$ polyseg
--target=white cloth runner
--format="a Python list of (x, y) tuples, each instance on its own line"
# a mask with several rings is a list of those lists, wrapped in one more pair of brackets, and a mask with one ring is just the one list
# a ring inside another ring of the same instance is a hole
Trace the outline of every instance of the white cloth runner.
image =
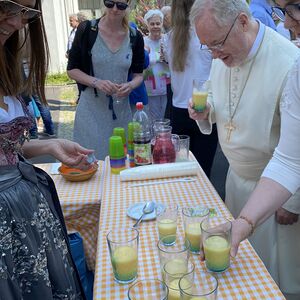
[(161, 178), (184, 176), (196, 175), (200, 171), (198, 163), (194, 161), (189, 162), (183, 162), (173, 163), (157, 164), (142, 166), (137, 167), (124, 170), (120, 172), (120, 177), (121, 181), (128, 181), (141, 180)]

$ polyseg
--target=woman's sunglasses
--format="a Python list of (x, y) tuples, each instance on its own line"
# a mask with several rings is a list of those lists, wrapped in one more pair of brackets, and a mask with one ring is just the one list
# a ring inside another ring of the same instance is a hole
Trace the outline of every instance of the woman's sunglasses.
[(41, 11), (24, 6), (13, 1), (7, 0), (0, 0), (0, 18), (9, 18), (14, 17), (20, 14), (24, 23), (30, 23), (38, 19), (41, 15)]
[(123, 2), (117, 2), (110, 0), (104, 0), (104, 5), (108, 8), (113, 8), (116, 4), (117, 9), (122, 10), (126, 10), (128, 6), (128, 4)]

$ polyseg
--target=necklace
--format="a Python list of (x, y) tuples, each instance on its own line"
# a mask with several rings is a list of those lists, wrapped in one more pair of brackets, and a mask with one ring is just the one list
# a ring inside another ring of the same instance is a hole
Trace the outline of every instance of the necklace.
[(231, 137), (232, 132), (237, 128), (235, 124), (233, 123), (233, 119), (235, 115), (241, 99), (248, 81), (255, 61), (256, 56), (255, 56), (252, 61), (246, 78), (245, 82), (243, 86), (239, 97), (235, 107), (233, 111), (232, 111), (231, 92), (231, 69), (230, 67), (229, 76), (229, 96), (228, 100), (229, 108), (229, 120), (224, 126), (224, 127), (227, 131), (226, 141), (229, 142)]
[(243, 95), (244, 91), (248, 81), (257, 55), (261, 47), (262, 43), (262, 40), (252, 60), (245, 82), (243, 86), (239, 97), (236, 105), (232, 113), (232, 108), (231, 103), (232, 105), (231, 98), (231, 69), (230, 67), (229, 80), (229, 96), (228, 100), (229, 108), (229, 119), (227, 123), (225, 123), (224, 127), (227, 131), (226, 141), (229, 142), (231, 137), (232, 132), (237, 129), (237, 126), (233, 123), (233, 119), (235, 115), (241, 99)]

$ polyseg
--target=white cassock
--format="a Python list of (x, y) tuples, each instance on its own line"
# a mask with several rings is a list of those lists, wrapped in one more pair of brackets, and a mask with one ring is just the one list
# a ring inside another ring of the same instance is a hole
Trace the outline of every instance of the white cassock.
[[(208, 100), (212, 107), (208, 121), (197, 122), (202, 133), (210, 133), (212, 123), (216, 122), (218, 130), (219, 142), (224, 153), (230, 164), (226, 182), (226, 197), (225, 202), (234, 217), (238, 216), (258, 181), (265, 167), (270, 159), (279, 139), (280, 127), (279, 103), (288, 73), (300, 53), (299, 49), (286, 39), (260, 23), (260, 30), (247, 60), (242, 64), (236, 67), (229, 68), (220, 60), (213, 61), (210, 77), (211, 92)], [(274, 279), (284, 293), (297, 295), (295, 299), (300, 299), (300, 221), (292, 225), (279, 225), (273, 216), (257, 229), (251, 238), (249, 239)], [(300, 195), (299, 190), (284, 206), (289, 212), (300, 214)], [(234, 129), (230, 132), (227, 125), (230, 118), (233, 114), (232, 122)]]

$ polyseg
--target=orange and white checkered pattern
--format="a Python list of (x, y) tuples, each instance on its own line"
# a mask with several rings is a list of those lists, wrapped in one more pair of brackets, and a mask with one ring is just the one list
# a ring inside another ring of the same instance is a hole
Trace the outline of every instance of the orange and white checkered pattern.
[[(114, 281), (112, 269), (106, 239), (106, 235), (111, 228), (124, 228), (133, 226), (134, 221), (125, 214), (129, 206), (142, 201), (153, 200), (163, 203), (177, 203), (181, 208), (200, 204), (217, 210), (222, 216), (231, 218), (230, 214), (215, 190), (201, 169), (195, 182), (181, 182), (130, 188), (128, 182), (120, 182), (120, 176), (110, 174), (109, 161), (106, 159), (100, 217), (94, 288), (94, 300), (103, 299), (127, 299), (128, 285), (121, 285)], [(248, 241), (241, 242), (237, 257), (231, 261), (231, 266), (226, 272), (217, 275), (219, 283), (218, 294), (218, 299), (273, 299), (284, 299), (284, 297)], [(158, 236), (155, 221), (145, 221), (140, 224), (139, 229), (140, 235), (138, 273), (138, 279), (155, 278), (161, 279), (159, 256), (157, 248)], [(199, 256), (190, 254), (197, 270), (205, 270), (204, 262), (199, 261)], [(181, 215), (178, 222), (178, 234), (183, 235), (183, 219)]]
[(104, 161), (99, 161), (98, 163), (99, 167), (96, 173), (90, 180), (82, 182), (71, 182), (67, 181), (60, 175), (52, 175), (50, 171), (52, 164), (40, 164), (36, 166), (43, 169), (53, 178), (58, 193), (66, 224), (68, 231), (72, 232), (74, 231), (79, 232), (83, 239), (84, 249), (88, 267), (91, 271), (95, 269), (95, 263), (97, 244), (97, 240), (99, 217), (103, 179), (102, 172), (103, 174)]

